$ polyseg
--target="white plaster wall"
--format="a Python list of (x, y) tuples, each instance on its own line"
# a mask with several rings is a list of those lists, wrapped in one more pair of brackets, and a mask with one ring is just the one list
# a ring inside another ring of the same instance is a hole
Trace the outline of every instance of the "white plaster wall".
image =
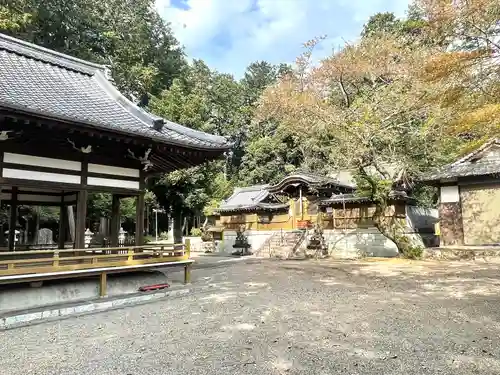
[[(375, 228), (369, 228), (367, 229), (349, 230), (344, 232), (343, 230), (324, 230), (324, 236), (331, 256), (335, 258), (344, 259), (353, 259), (363, 257), (394, 257), (399, 255), (395, 244), (384, 236)], [(280, 231), (247, 231), (246, 234), (250, 243), (252, 252), (257, 252), (271, 236)], [(230, 254), (236, 250), (233, 247), (236, 237), (236, 231), (224, 231), (224, 240), (219, 242), (215, 252), (225, 254)], [(189, 237), (191, 240), (191, 247), (192, 251), (201, 251), (201, 239), (198, 237)], [(419, 234), (413, 233), (408, 235), (413, 239), (415, 245), (423, 246), (422, 238)]]
[(459, 202), (460, 200), (459, 187), (455, 185), (456, 186), (442, 186), (440, 189), (440, 202), (443, 203), (450, 203)]
[[(271, 231), (246, 231), (245, 234), (248, 238), (249, 243), (251, 246), (250, 251), (254, 252), (260, 249), (264, 244), (275, 232)], [(232, 253), (238, 249), (233, 248), (236, 238), (236, 231), (224, 231), (223, 240), (219, 242), (217, 252)]]
[(183, 243), (185, 243), (185, 240), (188, 239), (190, 240), (191, 252), (202, 252), (202, 246), (203, 240), (202, 242), (201, 237), (194, 237), (188, 236), (190, 237), (183, 237)]

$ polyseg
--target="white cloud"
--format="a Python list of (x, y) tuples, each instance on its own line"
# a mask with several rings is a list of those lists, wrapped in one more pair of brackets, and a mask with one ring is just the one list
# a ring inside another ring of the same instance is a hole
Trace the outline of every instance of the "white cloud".
[(175, 8), (175, 0), (157, 0), (157, 8), (164, 19), (171, 23), (176, 36), (185, 47), (189, 57), (204, 59), (211, 67), (240, 76), (248, 64), (257, 60), (266, 60), (272, 63), (292, 62), (301, 51), (302, 43), (316, 36), (328, 35), (317, 54), (319, 58), (328, 54), (331, 50), (343, 43), (342, 39), (351, 40), (359, 35), (362, 26), (371, 15), (379, 11), (392, 11), (401, 17), (407, 8), (409, 0), (189, 0), (185, 1), (186, 9)]

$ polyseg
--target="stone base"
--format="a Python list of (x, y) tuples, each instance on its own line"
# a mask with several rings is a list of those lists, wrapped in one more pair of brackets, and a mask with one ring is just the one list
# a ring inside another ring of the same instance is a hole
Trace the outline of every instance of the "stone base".
[(445, 247), (425, 249), (423, 255), (423, 259), (451, 260), (487, 260), (490, 258), (500, 258), (500, 246), (496, 247), (489, 246), (487, 247), (474, 247), (458, 246), (456, 247)]

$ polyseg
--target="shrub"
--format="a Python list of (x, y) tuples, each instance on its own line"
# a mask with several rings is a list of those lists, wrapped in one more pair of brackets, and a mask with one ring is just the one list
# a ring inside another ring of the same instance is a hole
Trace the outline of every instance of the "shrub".
[(423, 248), (420, 246), (409, 246), (403, 255), (404, 258), (411, 259), (419, 259), (422, 257), (423, 253)]
[(202, 235), (202, 230), (200, 228), (196, 228), (194, 226), (191, 230), (191, 236), (196, 237), (201, 237)]
[(168, 236), (168, 232), (161, 232), (159, 236), (159, 239), (163, 241), (168, 240), (169, 234)]

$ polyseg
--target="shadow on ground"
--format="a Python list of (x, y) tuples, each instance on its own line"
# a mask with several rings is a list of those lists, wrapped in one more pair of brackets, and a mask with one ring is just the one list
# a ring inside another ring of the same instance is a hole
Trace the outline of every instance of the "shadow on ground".
[(499, 264), (490, 263), (459, 262), (353, 261), (282, 261), (262, 260), (249, 263), (243, 262), (215, 268), (201, 268), (193, 271), (194, 283), (215, 285), (211, 291), (134, 307), (13, 330), (2, 334), (0, 368), (10, 374), (66, 374), (85, 373), (114, 374), (218, 374), (222, 373), (255, 374), (495, 374), (500, 373), (500, 305), (497, 293), (499, 282)]

